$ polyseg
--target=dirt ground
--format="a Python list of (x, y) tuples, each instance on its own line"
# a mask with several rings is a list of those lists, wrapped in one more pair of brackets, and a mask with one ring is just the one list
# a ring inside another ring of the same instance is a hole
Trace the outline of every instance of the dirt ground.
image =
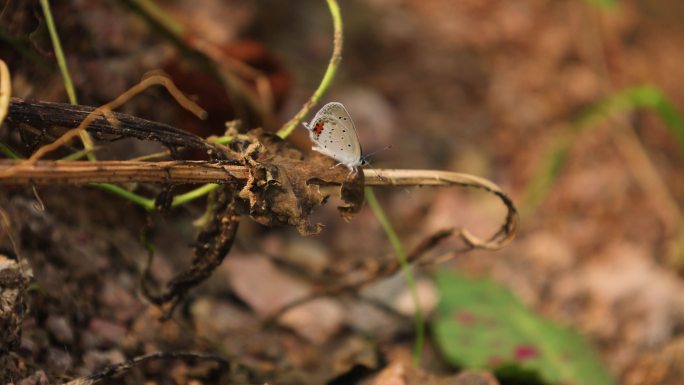
[[(512, 197), (522, 217), (518, 237), (503, 250), (458, 254), (449, 262), (416, 272), (428, 315), (437, 299), (429, 272), (449, 268), (475, 277), (490, 277), (511, 290), (536, 312), (558, 323), (574, 327), (589, 339), (619, 384), (679, 384), (684, 364), (684, 233), (681, 208), (684, 204), (684, 156), (668, 126), (650, 109), (623, 112), (573, 132), (573, 122), (590, 107), (631, 86), (657, 86), (679, 110), (684, 112), (684, 3), (678, 0), (625, 0), (606, 10), (581, 0), (368, 0), (340, 1), (346, 33), (341, 67), (324, 101), (342, 101), (354, 118), (365, 154), (385, 148), (370, 159), (374, 167), (449, 170), (474, 174), (496, 182)], [(160, 321), (163, 312), (140, 293), (148, 253), (140, 235), (146, 228), (156, 251), (148, 279), (160, 288), (190, 263), (196, 231), (191, 223), (205, 212), (200, 202), (152, 216), (128, 201), (91, 187), (38, 186), (42, 210), (30, 187), (0, 185), (0, 206), (5, 217), (0, 240), (0, 264), (20, 256), (33, 275), (14, 327), (21, 332), (0, 363), (13, 375), (0, 379), (20, 384), (58, 383), (97, 372), (107, 365), (155, 351), (192, 351), (220, 355), (230, 362), (229, 377), (214, 362), (177, 360), (152, 361), (107, 383), (358, 383), (399, 362), (410, 366), (413, 326), (407, 290), (400, 277), (382, 280), (362, 292), (398, 311), (389, 314), (352, 296), (323, 297), (290, 310), (276, 325), (262, 326), (260, 322), (313, 289), (313, 284), (290, 272), (279, 261), (295, 262), (317, 272), (346, 259), (392, 258), (392, 249), (376, 218), (366, 206), (348, 224), (338, 214), (334, 197), (311, 218), (325, 226), (318, 236), (302, 236), (291, 226), (264, 227), (244, 217), (229, 255), (207, 281), (189, 292), (168, 321)], [(224, 133), (224, 122), (242, 116), (244, 128), (262, 127), (273, 132), (297, 112), (321, 80), (332, 48), (332, 27), (325, 1), (178, 0), (157, 2), (184, 28), (187, 38), (208, 41), (237, 63), (246, 63), (267, 75), (275, 112), (271, 117), (244, 113), (220, 87), (187, 60), (182, 51), (130, 3), (73, 1), (51, 4), (80, 104), (98, 106), (115, 98), (152, 70), (162, 69), (209, 111), (209, 119), (201, 123), (188, 116), (161, 89), (152, 89), (123, 106), (122, 112), (186, 129), (204, 137)], [(426, 236), (444, 227), (463, 226), (482, 236), (495, 232), (503, 214), (500, 202), (486, 194), (453, 188), (385, 188), (375, 189), (401, 239), (409, 250)], [(67, 99), (37, 1), (0, 0), (0, 57), (10, 66), (14, 97), (66, 103)], [(536, 200), (528, 199), (538, 170), (553, 161), (548, 155), (559, 139), (569, 146), (567, 157), (547, 191)], [(154, 144), (127, 140), (103, 145), (101, 159), (128, 159), (159, 150)], [(421, 367), (425, 375), (447, 376), (456, 372), (428, 342)], [(310, 146), (306, 131), (299, 127), (288, 140), (305, 152)], [(161, 186), (140, 186), (140, 190), (154, 196)], [(14, 138), (3, 126), (0, 141)]]

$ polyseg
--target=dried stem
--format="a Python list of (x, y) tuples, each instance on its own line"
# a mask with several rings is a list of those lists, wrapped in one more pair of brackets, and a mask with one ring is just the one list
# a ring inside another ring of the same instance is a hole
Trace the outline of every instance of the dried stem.
[[(136, 182), (165, 183), (199, 183), (226, 182), (232, 179), (246, 179), (249, 171), (243, 166), (221, 165), (217, 163), (185, 161), (144, 162), (136, 161), (95, 161), (91, 162), (77, 161), (39, 161), (32, 165), (22, 166), (21, 172), (6, 176), (0, 176), (0, 184), (46, 184), (50, 185), (61, 184), (79, 185), (93, 183), (113, 183)], [(0, 175), (23, 161), (0, 160)]]
[(15, 165), (15, 167), (3, 169), (0, 173), (0, 178), (10, 176), (29, 168), (45, 155), (61, 147), (86, 130), (89, 125), (98, 119), (103, 116), (115, 127), (116, 118), (112, 114), (112, 110), (121, 106), (132, 97), (138, 94), (146, 89), (150, 86), (155, 84), (164, 86), (177, 101), (182, 106), (199, 117), (203, 117), (207, 114), (198, 105), (181, 93), (169, 78), (164, 76), (154, 74), (145, 78), (140, 82), (112, 101), (94, 110), (86, 116), (79, 126), (70, 130), (53, 142), (41, 147), (27, 159)]
[[(226, 182), (230, 179), (246, 179), (248, 175), (248, 167), (239, 165), (230, 165), (207, 161), (168, 161), (152, 162), (128, 160), (122, 161), (97, 161), (93, 162), (41, 160), (21, 168), (21, 172), (13, 175), (3, 175), (4, 171), (23, 163), (23, 160), (0, 159), (0, 184), (70, 184), (75, 185), (91, 183), (118, 182), (179, 183), (217, 183)], [(375, 186), (442, 186), (457, 185), (482, 188), (494, 192), (502, 191), (497, 185), (485, 179), (473, 175), (446, 171), (402, 169), (374, 169), (364, 171), (366, 185)], [(341, 181), (336, 181), (339, 170), (332, 169), (326, 174), (321, 175), (311, 183), (325, 185), (340, 185)]]
[[(228, 165), (217, 162), (193, 161), (139, 162), (129, 161), (97, 161), (93, 162), (75, 161), (38, 161), (33, 164), (23, 164), (20, 173), (6, 173), (24, 161), (8, 160), (0, 160), (0, 184), (74, 184), (130, 182), (172, 183), (225, 183), (236, 180), (244, 181), (248, 178), (249, 170), (246, 166)], [(496, 195), (508, 209), (506, 220), (498, 232), (488, 240), (483, 240), (462, 229), (460, 233), (461, 238), (472, 247), (488, 249), (499, 249), (512, 239), (517, 229), (518, 214), (510, 198), (494, 182), (472, 175), (445, 171), (425, 170), (375, 169), (365, 171), (365, 184), (371, 186), (458, 186), (482, 189)], [(313, 179), (309, 182), (321, 185), (340, 185), (343, 181), (339, 170), (331, 169)]]

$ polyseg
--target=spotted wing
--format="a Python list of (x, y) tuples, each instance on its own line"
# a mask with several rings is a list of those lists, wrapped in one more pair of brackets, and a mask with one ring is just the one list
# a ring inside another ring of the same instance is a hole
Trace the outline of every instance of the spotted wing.
[(310, 136), (315, 145), (313, 149), (333, 158), (339, 162), (346, 165), (350, 168), (354, 168), (361, 163), (361, 148), (358, 136), (353, 122), (349, 114), (345, 108), (341, 103), (331, 102), (322, 107), (311, 122), (307, 127), (310, 132)]

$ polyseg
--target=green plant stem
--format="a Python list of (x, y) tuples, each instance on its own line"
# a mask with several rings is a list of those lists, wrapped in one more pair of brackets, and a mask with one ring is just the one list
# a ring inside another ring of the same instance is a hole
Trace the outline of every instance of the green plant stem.
[[(306, 116), (314, 105), (320, 100), (322, 96), (327, 90), (332, 82), (340, 62), (343, 42), (342, 34), (343, 28), (341, 14), (339, 6), (335, 0), (326, 0), (332, 17), (334, 29), (334, 47), (332, 56), (323, 78), (320, 84), (310, 99), (294, 118), (278, 131), (278, 135), (282, 138), (286, 138)], [(154, 204), (153, 200), (139, 196), (115, 185), (99, 184), (97, 186), (105, 190), (120, 196), (144, 207), (148, 210), (154, 210)], [(197, 199), (220, 187), (216, 184), (208, 184), (189, 192), (175, 197), (172, 203), (173, 207), (182, 205), (192, 200)], [(142, 8), (147, 12), (158, 16), (161, 14), (153, 9), (149, 8), (150, 3), (145, 0), (132, 0), (133, 3)], [(231, 136), (226, 136), (211, 141), (218, 144), (224, 144), (229, 142), (234, 138)], [(164, 23), (171, 30), (177, 32), (179, 27), (174, 24)], [(161, 19), (168, 21), (168, 17), (162, 17)], [(420, 326), (422, 330), (422, 315)], [(421, 333), (421, 347), (422, 345), (422, 331)]]
[(648, 85), (631, 87), (616, 93), (582, 112), (569, 126), (565, 127), (563, 132), (560, 132), (526, 188), (523, 209), (526, 214), (534, 212), (545, 197), (562, 170), (567, 159), (567, 155), (579, 135), (615, 115), (624, 112), (629, 112), (639, 109), (649, 109), (657, 113), (668, 129), (679, 146), (680, 153), (684, 155), (684, 118), (675, 106), (659, 88)]
[(333, 80), (342, 57), (343, 37), (343, 23), (339, 6), (335, 0), (326, 0), (333, 21), (334, 35), (334, 43), (333, 52), (325, 73), (318, 87), (307, 103), (305, 103), (301, 110), (277, 132), (277, 135), (283, 139), (290, 135), (295, 129), (309, 113), (314, 106), (318, 103), (331, 84)]
[(147, 210), (150, 211), (156, 210), (155, 209), (154, 199), (148, 199), (133, 193), (119, 186), (107, 183), (91, 183), (90, 186), (96, 187), (114, 194), (126, 199), (141, 206)]
[[(48, 0), (40, 0), (41, 5), (55, 54), (56, 59), (59, 67), (70, 104), (77, 105), (78, 101), (73, 83), (64, 54), (51, 11), (50, 5)], [(147, 210), (154, 210), (154, 200), (137, 195), (119, 186), (105, 183), (97, 183), (92, 185), (131, 201), (142, 206)], [(79, 134), (84, 146), (85, 154), (89, 160), (97, 160), (94, 151), (94, 145), (91, 137), (85, 130)], [(80, 152), (73, 156), (82, 156)]]
[(182, 38), (185, 34), (185, 29), (183, 25), (175, 20), (165, 11), (155, 3), (149, 0), (129, 0), (129, 3), (143, 11), (147, 15), (162, 26), (167, 30), (172, 33), (172, 35), (178, 38)]
[(41, 5), (55, 54), (58, 65), (63, 79), (69, 102), (74, 105), (78, 104), (77, 98), (71, 77), (68, 68), (57, 31), (55, 25), (48, 0), (40, 0)]
[[(48, 0), (40, 0), (41, 5), (55, 54), (56, 59), (59, 67), (70, 104), (77, 105), (78, 101), (72, 79), (71, 78), (60, 40), (55, 25)], [(81, 131), (80, 137), (86, 150), (92, 150), (93, 146), (93, 142), (91, 136), (85, 131)], [(87, 154), (88, 160), (96, 160), (94, 153), (90, 152)]]
[(209, 183), (181, 195), (175, 196), (172, 202), (172, 207), (180, 206), (198, 198), (202, 197), (210, 192), (218, 189), (221, 185), (219, 184)]
[(416, 282), (412, 272), (411, 267), (407, 260), (406, 253), (400, 240), (375, 196), (372, 187), (365, 187), (364, 191), (366, 201), (374, 214), (380, 223), (390, 242), (400, 263), (401, 269), (406, 281), (414, 303), (415, 309), (416, 336), (413, 355), (414, 366), (420, 366), (421, 359), (424, 342), (424, 322), (418, 294)]
[(71, 161), (78, 160), (86, 156), (92, 151), (87, 149), (83, 149), (78, 151), (77, 151), (59, 159), (59, 161)]
[(217, 144), (227, 144), (231, 142), (235, 137), (234, 135), (227, 135), (229, 136), (213, 137), (209, 138), (208, 142), (212, 143)]
[[(91, 183), (90, 186), (96, 187), (121, 197), (141, 206), (149, 211), (153, 211), (156, 209), (154, 200), (152, 199), (146, 198), (131, 192), (119, 186), (107, 183)], [(174, 197), (171, 207), (175, 207), (183, 205), (191, 201), (202, 197), (210, 192), (218, 189), (222, 185), (213, 183), (211, 184), (207, 184), (183, 194)]]
[[(314, 105), (319, 101), (322, 96), (328, 89), (335, 75), (341, 59), (342, 41), (342, 34), (343, 28), (340, 9), (336, 0), (326, 0), (333, 20), (334, 30), (334, 47), (333, 54), (324, 76), (319, 86), (302, 110), (277, 133), (282, 138), (287, 137), (306, 116)], [(192, 200), (197, 199), (220, 187), (216, 184), (208, 184), (184, 194), (175, 197), (172, 204), (173, 207), (182, 205)], [(106, 190), (137, 203), (150, 210), (154, 209), (154, 204), (151, 209), (148, 204), (151, 200), (141, 197), (116, 186), (111, 185), (108, 189), (101, 185), (99, 186)], [(234, 137), (230, 136), (226, 136), (212, 140), (213, 143), (222, 144), (230, 142)], [(145, 5), (149, 3), (144, 0), (134, 0), (133, 3), (150, 11)]]
[(0, 153), (4, 154), (6, 156), (11, 159), (21, 159), (21, 157), (8, 146), (1, 142), (0, 143)]

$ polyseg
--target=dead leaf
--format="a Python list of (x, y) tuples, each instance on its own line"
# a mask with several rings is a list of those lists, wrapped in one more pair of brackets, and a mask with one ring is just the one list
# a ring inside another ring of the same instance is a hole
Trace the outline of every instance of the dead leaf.
[(338, 210), (343, 219), (348, 222), (351, 221), (352, 215), (358, 213), (362, 208), (364, 200), (364, 176), (363, 169), (359, 168), (357, 172), (350, 172), (341, 187), (340, 193), (341, 197), (345, 204), (338, 206)]
[(469, 385), (499, 385), (499, 383), (492, 374), (485, 372), (465, 371), (456, 376), (445, 376), (439, 377), (426, 372), (418, 368), (399, 362), (394, 362), (381, 371), (375, 378), (371, 385)]
[[(248, 135), (239, 135), (229, 146), (243, 155), (245, 164), (250, 165), (250, 174), (247, 182), (238, 195), (246, 202), (246, 213), (255, 221), (266, 226), (287, 225), (296, 227), (302, 235), (318, 234), (324, 226), (319, 223), (313, 224), (309, 222), (309, 217), (314, 209), (324, 204), (327, 198), (321, 191), (318, 185), (310, 182), (323, 176), (332, 180), (342, 180), (341, 175), (348, 170), (339, 168), (331, 170), (328, 164), (334, 164), (330, 158), (325, 157), (321, 158), (314, 153), (309, 160), (304, 160), (302, 153), (292, 147), (286, 142), (274, 135), (255, 130)], [(359, 172), (347, 176), (342, 190), (343, 198), (347, 204), (340, 209), (346, 219), (359, 210), (363, 201), (363, 174)]]

